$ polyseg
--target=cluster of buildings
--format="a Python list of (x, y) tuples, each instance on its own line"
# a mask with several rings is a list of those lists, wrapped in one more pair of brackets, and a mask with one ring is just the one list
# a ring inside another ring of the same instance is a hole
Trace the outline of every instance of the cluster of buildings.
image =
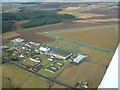
[(64, 63), (56, 62), (54, 62), (54, 63), (50, 65), (50, 66), (45, 69), (45, 70), (50, 72), (53, 73), (54, 73), (63, 66), (64, 66)]
[[(20, 62), (20, 60), (23, 61), (21, 60), (25, 61), (29, 60), (35, 62), (35, 65), (38, 64), (42, 63), (42, 61), (40, 57), (36, 56), (37, 55), (43, 54), (46, 55), (47, 59), (48, 60), (52, 62), (52, 61), (57, 60), (57, 62), (51, 65), (45, 69), (45, 70), (49, 71), (53, 73), (63, 66), (64, 65), (63, 63), (59, 63), (59, 60), (65, 60), (72, 59), (72, 62), (79, 64), (81, 62), (88, 57), (84, 55), (77, 55), (76, 57), (75, 53), (71, 52), (67, 51), (69, 50), (60, 49), (45, 45), (39, 43), (29, 42), (25, 42), (25, 40), (21, 38), (17, 38), (10, 41), (16, 44), (11, 47), (13, 49), (12, 54), (13, 56), (17, 56), (17, 58)], [(1, 48), (8, 48), (5, 46), (1, 46)], [(56, 66), (57, 64), (57, 68)]]
[[(49, 56), (48, 59), (48, 60), (53, 61), (55, 59), (66, 60), (75, 55), (75, 53), (64, 50), (63, 49), (51, 48), (48, 46), (43, 47), (45, 46), (43, 46), (39, 48), (40, 52), (40, 53), (45, 54)], [(73, 58), (73, 62), (76, 63), (80, 63), (81, 62), (89, 56), (81, 55), (82, 54), (78, 55), (77, 57)]]

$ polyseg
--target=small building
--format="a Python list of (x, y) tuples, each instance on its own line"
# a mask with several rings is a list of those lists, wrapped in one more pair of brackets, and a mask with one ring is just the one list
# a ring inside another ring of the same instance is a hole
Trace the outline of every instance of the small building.
[(21, 38), (18, 38), (11, 40), (12, 42), (17, 43), (21, 43), (25, 41), (25, 40)]
[(51, 50), (50, 55), (55, 57), (56, 58), (65, 60), (69, 58), (71, 55), (72, 57), (72, 53), (65, 50), (60, 49), (56, 49), (52, 51)]
[(6, 46), (0, 46), (0, 51), (8, 49), (8, 47)]
[(78, 86), (79, 84), (81, 88), (88, 88), (88, 82), (78, 82)]
[(35, 45), (37, 44), (33, 42), (29, 42), (29, 44), (34, 45)]
[(24, 57), (21, 53), (19, 57), (22, 58)]
[(29, 58), (29, 60), (36, 62), (42, 62), (40, 60), (32, 59), (34, 58)]
[(39, 50), (35, 49), (35, 53), (40, 53)]
[(52, 73), (55, 73), (58, 69), (58, 68), (51, 66), (50, 66), (44, 70), (48, 71)]
[(86, 57), (87, 59), (87, 56), (81, 55), (80, 55), (73, 59), (73, 62), (78, 63), (82, 62)]
[(53, 59), (52, 58), (48, 58), (49, 61), (53, 61)]
[(50, 47), (43, 47), (43, 46), (39, 48), (39, 51), (45, 53), (50, 51)]

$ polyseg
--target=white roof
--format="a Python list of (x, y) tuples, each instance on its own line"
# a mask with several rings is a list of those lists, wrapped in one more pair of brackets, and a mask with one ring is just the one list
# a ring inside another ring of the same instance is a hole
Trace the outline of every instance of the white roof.
[(53, 61), (53, 59), (52, 58), (48, 58), (49, 61)]
[(21, 42), (25, 41), (25, 40), (21, 38), (17, 38), (12, 40), (14, 42)]
[(30, 60), (36, 62), (41, 62), (38, 60), (34, 60), (36, 59), (29, 58)]
[(39, 49), (40, 51), (44, 51), (45, 52), (50, 50), (50, 48), (46, 47), (40, 47)]
[(77, 63), (81, 62), (86, 56), (82, 55), (80, 55), (73, 60), (73, 61)]
[(115, 53), (109, 66), (105, 74), (101, 83), (98, 88), (100, 88), (98, 90), (100, 90), (101, 87), (102, 88), (118, 88), (118, 47)]
[(24, 56), (21, 54), (19, 57), (23, 58)]

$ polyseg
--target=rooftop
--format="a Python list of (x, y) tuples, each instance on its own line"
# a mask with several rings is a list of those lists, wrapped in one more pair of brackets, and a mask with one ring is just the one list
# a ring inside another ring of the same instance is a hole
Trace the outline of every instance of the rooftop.
[(54, 49), (54, 50), (50, 52), (53, 54), (55, 54), (60, 56), (65, 57), (71, 54), (71, 52), (61, 49)]
[(80, 55), (73, 60), (74, 62), (79, 63), (82, 61), (83, 61), (84, 57), (85, 58), (87, 57), (83, 55)]

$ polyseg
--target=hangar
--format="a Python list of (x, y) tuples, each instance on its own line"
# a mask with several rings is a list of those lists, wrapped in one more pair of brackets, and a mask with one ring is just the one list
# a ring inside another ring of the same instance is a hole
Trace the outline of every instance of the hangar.
[(78, 56), (75, 58), (74, 58), (73, 62), (78, 63), (82, 62), (84, 59), (88, 57), (89, 56), (80, 55)]
[(55, 49), (51, 51), (50, 54), (50, 55), (56, 57), (54, 58), (62, 59), (66, 60), (67, 59), (71, 56), (74, 55), (70, 52), (62, 49)]

